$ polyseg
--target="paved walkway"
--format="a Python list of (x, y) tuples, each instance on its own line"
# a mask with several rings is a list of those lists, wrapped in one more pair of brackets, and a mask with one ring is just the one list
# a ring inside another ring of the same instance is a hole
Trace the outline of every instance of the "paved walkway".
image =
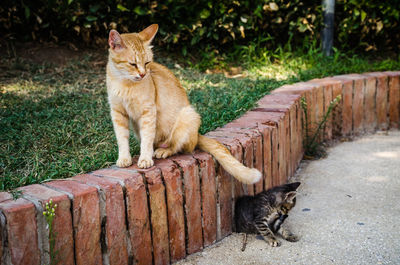
[(209, 265), (224, 264), (232, 265), (259, 264), (400, 264), (400, 131), (392, 131), (387, 134), (381, 133), (342, 143), (328, 149), (328, 157), (324, 159), (302, 164), (302, 168), (295, 178), (303, 183), (300, 187), (296, 206), (291, 213), (286, 221), (293, 231), (300, 236), (300, 241), (295, 243), (283, 241), (281, 246), (277, 248), (271, 248), (263, 241), (253, 236), (248, 238), (247, 250), (240, 252), (242, 236), (237, 234), (228, 237), (201, 253), (195, 254), (177, 264), (205, 264)]

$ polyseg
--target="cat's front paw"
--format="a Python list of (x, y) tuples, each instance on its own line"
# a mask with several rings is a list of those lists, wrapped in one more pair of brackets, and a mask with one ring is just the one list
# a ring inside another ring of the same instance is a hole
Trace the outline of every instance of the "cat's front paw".
[(173, 155), (173, 153), (171, 149), (169, 148), (159, 148), (155, 150), (154, 155), (157, 158), (166, 158), (172, 155)]
[(290, 242), (295, 242), (299, 241), (299, 237), (295, 236), (297, 235), (291, 234), (283, 238), (286, 240)]
[(275, 239), (270, 239), (268, 240), (271, 247), (279, 247), (281, 244), (278, 240), (274, 238)]
[(150, 158), (146, 158), (142, 156), (140, 156), (137, 164), (139, 168), (144, 168), (142, 169), (152, 167), (154, 164), (154, 162), (150, 156)]
[(116, 163), (117, 166), (120, 167), (127, 167), (131, 165), (132, 165), (132, 157), (130, 156), (126, 156), (128, 157), (119, 157)]

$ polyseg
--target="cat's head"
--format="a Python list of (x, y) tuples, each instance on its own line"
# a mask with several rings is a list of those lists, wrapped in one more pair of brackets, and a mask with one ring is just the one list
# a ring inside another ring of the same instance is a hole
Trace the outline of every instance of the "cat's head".
[(151, 43), (158, 30), (158, 24), (153, 24), (142, 31), (138, 33), (119, 34), (116, 30), (111, 30), (109, 34), (109, 58), (111, 63), (110, 70), (114, 76), (123, 79), (127, 79), (138, 82), (145, 78), (148, 74), (148, 64), (153, 61), (153, 56)]
[(298, 187), (299, 187), (301, 183), (299, 182), (295, 182), (293, 183), (285, 184), (274, 188), (275, 190), (276, 202), (275, 200), (276, 207), (280, 208), (282, 214), (288, 214), (288, 213), (296, 204), (296, 196), (297, 192), (296, 191)]

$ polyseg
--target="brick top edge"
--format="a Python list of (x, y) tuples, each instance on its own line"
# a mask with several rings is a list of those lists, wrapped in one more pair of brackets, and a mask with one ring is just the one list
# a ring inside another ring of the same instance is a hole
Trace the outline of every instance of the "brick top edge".
[(23, 198), (19, 198), (15, 200), (7, 200), (0, 203), (0, 209), (9, 212), (16, 212), (22, 210), (20, 209), (25, 209), (34, 208), (34, 204), (31, 202)]
[(53, 188), (60, 191), (65, 192), (74, 196), (78, 196), (86, 194), (92, 192), (97, 192), (97, 188), (89, 186), (70, 179), (66, 179), (64, 180), (56, 180), (49, 182), (45, 183), (46, 186)]
[(11, 200), (13, 197), (10, 193), (6, 192), (0, 192), (0, 203), (4, 201)]
[(31, 185), (19, 188), (18, 190), (21, 190), (23, 195), (27, 195), (35, 198), (39, 200), (40, 201), (45, 202), (51, 199), (56, 202), (62, 200), (67, 199), (67, 195), (65, 194), (45, 186), (38, 184), (34, 184), (32, 185)]

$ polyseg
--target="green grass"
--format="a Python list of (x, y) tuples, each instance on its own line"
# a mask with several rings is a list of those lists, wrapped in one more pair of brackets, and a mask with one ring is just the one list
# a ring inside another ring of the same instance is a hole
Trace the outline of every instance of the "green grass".
[[(2, 70), (0, 74), (0, 162), (1, 190), (8, 190), (24, 185), (42, 182), (51, 179), (68, 177), (112, 165), (117, 160), (117, 147), (110, 118), (105, 85), (105, 65), (99, 66), (93, 63), (98, 61), (98, 54), (85, 53), (79, 61), (73, 61), (63, 66), (31, 63), (27, 61), (12, 59), (1, 59), (0, 66)], [(192, 103), (202, 116), (201, 134), (226, 124), (254, 106), (255, 101), (272, 90), (284, 84), (320, 77), (345, 73), (400, 69), (399, 58), (375, 61), (355, 56), (350, 57), (337, 52), (333, 58), (324, 58), (315, 48), (304, 52), (291, 52), (288, 48), (269, 51), (253, 49), (249, 47), (236, 47), (236, 53), (227, 56), (214, 59), (212, 64), (204, 60), (190, 67), (176, 67), (176, 61), (170, 58), (162, 60), (180, 79), (187, 91)], [(227, 68), (229, 65), (240, 66), (244, 69), (244, 78), (229, 78), (221, 74), (206, 74), (200, 70), (216, 65)], [(139, 150), (136, 140), (132, 139), (131, 144), (132, 154), (137, 154)]]

